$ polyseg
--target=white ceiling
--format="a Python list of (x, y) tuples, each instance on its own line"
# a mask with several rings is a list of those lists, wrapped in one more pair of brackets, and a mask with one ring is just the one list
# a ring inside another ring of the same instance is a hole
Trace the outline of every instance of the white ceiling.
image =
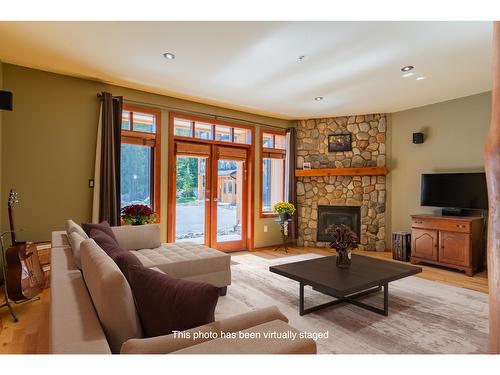
[[(491, 90), (491, 54), (492, 22), (62, 22), (0, 22), (0, 61), (81, 77), (94, 79), (124, 86), (277, 117), (292, 119), (381, 112), (392, 112)], [(415, 76), (403, 79), (400, 69), (406, 65), (415, 65)], [(175, 52), (176, 60), (167, 60), (161, 56), (165, 52)], [(415, 81), (416, 75), (424, 75), (426, 80)], [(322, 95), (325, 99), (319, 103), (313, 99)], [(301, 55), (306, 55), (302, 62), (297, 58)]]

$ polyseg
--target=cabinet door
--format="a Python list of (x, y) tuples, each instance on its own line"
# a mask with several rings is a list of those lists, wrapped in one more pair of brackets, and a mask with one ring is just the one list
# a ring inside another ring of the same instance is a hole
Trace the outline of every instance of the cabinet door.
[(469, 266), (470, 238), (470, 234), (444, 231), (439, 231), (439, 261), (445, 263), (456, 265)]
[(416, 229), (415, 227), (412, 231), (412, 246), (411, 251), (412, 255), (419, 258), (437, 261), (438, 259), (438, 232), (434, 230), (424, 229)]

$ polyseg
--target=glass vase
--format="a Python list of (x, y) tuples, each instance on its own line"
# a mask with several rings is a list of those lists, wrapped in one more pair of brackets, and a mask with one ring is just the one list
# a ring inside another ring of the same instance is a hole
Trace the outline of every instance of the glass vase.
[(336, 266), (340, 268), (349, 268), (351, 264), (351, 253), (350, 249), (345, 249), (343, 250), (337, 250), (336, 262)]

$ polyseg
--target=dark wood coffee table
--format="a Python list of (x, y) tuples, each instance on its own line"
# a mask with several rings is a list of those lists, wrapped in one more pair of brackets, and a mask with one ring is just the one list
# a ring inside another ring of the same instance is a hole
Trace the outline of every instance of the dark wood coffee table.
[[(299, 293), (299, 312), (301, 316), (339, 303), (349, 303), (385, 316), (388, 316), (388, 283), (400, 279), (422, 272), (422, 268), (414, 266), (352, 254), (351, 267), (344, 269), (336, 267), (336, 256), (329, 256), (274, 266), (270, 266), (270, 271), (299, 282), (300, 286)], [(310, 285), (313, 289), (322, 293), (336, 298), (336, 300), (304, 309), (304, 289), (305, 285)], [(384, 287), (384, 305), (383, 309), (360, 302), (357, 298), (379, 291)]]

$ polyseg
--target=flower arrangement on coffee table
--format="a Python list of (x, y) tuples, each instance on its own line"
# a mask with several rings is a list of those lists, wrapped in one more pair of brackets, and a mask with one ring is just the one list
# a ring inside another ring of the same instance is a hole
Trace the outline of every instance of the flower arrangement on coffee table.
[(337, 253), (336, 265), (341, 268), (346, 268), (350, 266), (351, 262), (351, 250), (358, 247), (358, 237), (356, 233), (351, 230), (348, 226), (343, 224), (335, 226), (328, 233), (332, 236), (332, 240), (330, 243), (330, 248), (334, 248)]
[(146, 205), (140, 204), (133, 204), (123, 207), (121, 210), (121, 217), (123, 221), (132, 225), (142, 225), (155, 222), (156, 218), (154, 211), (152, 211), (150, 207)]

